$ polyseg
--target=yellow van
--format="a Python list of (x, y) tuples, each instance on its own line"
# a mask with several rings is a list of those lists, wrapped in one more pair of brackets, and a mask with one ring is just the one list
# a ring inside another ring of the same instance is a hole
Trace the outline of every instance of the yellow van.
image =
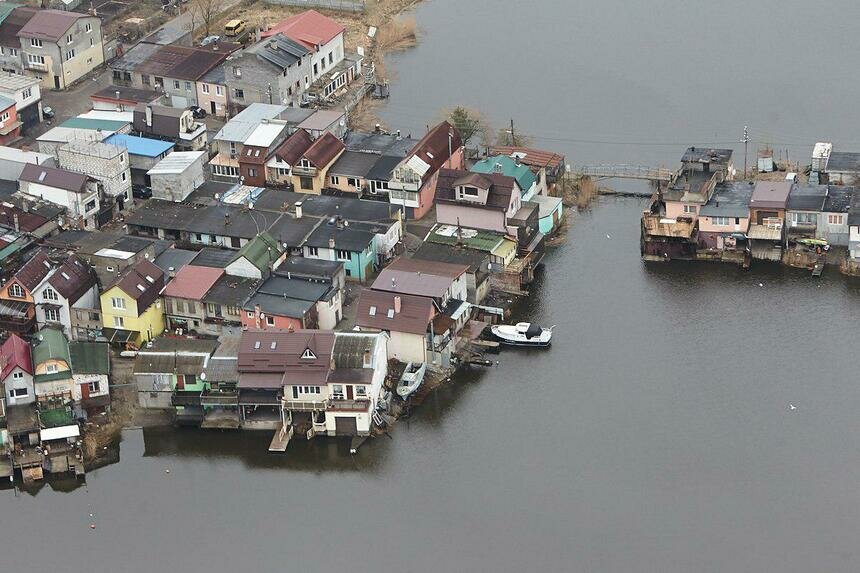
[(240, 19), (234, 19), (226, 23), (225, 28), (225, 35), (228, 37), (237, 37), (242, 35), (245, 32), (246, 22)]

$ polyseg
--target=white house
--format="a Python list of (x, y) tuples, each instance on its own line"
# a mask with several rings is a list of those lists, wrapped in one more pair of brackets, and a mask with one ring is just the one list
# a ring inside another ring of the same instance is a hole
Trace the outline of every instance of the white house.
[(5, 399), (8, 406), (24, 405), (35, 401), (35, 393), (31, 347), (22, 339), (13, 332), (0, 348), (0, 384), (5, 390)]
[(97, 216), (100, 208), (100, 191), (101, 183), (96, 179), (85, 174), (58, 168), (29, 164), (24, 167), (19, 177), (19, 189), (20, 193), (56, 204), (66, 209), (71, 226), (75, 228), (93, 230), (98, 228)]
[(22, 132), (26, 133), (28, 129), (42, 121), (42, 111), (40, 82), (38, 78), (17, 74), (3, 73), (0, 77), (0, 95), (8, 97), (15, 100), (18, 119), (23, 123)]
[(206, 152), (202, 151), (171, 152), (146, 173), (151, 182), (152, 194), (154, 198), (176, 201), (182, 201), (205, 182), (204, 171), (204, 165), (206, 158)]
[(59, 326), (67, 338), (73, 338), (71, 314), (73, 309), (98, 309), (100, 305), (97, 277), (94, 269), (76, 255), (72, 255), (48, 276), (33, 292), (36, 309), (36, 320), (40, 328), (49, 325)]
[(421, 363), (431, 362), (430, 353), (431, 324), (436, 313), (436, 308), (432, 299), (423, 297), (397, 294), (366, 289), (361, 292), (358, 304), (356, 324), (362, 331), (385, 332), (390, 336), (387, 346), (388, 358), (397, 360), (404, 363), (413, 362)]

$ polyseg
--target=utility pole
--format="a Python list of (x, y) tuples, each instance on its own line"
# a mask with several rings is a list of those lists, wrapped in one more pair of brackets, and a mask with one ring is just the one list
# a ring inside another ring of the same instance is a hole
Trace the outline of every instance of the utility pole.
[(512, 117), (510, 121), (511, 144), (514, 147), (516, 147), (516, 141), (515, 134), (514, 121)]
[(749, 138), (748, 130), (748, 126), (745, 125), (743, 131), (744, 154), (744, 179), (748, 178), (747, 177), (747, 158)]

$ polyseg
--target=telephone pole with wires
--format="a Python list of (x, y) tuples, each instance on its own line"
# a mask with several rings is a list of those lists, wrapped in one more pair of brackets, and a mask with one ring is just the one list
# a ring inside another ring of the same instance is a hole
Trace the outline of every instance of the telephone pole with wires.
[(744, 144), (744, 179), (748, 178), (747, 177), (747, 163), (748, 147), (749, 139), (748, 126), (745, 125), (743, 131), (743, 137), (742, 141)]

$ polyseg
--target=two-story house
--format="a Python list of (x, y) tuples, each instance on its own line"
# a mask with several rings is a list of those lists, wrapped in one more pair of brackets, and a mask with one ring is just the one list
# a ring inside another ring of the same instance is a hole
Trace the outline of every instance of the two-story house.
[(75, 399), (79, 401), (79, 410), (88, 418), (93, 415), (106, 411), (110, 404), (110, 390), (109, 386), (110, 364), (110, 351), (108, 343), (89, 341), (74, 341), (69, 343), (69, 350), (71, 367), (75, 392)]
[(18, 33), (39, 9), (32, 6), (19, 5), (3, 2), (0, 6), (0, 70), (5, 73), (18, 74), (24, 74), (21, 54), (21, 44)]
[(66, 89), (71, 85), (81, 79), (104, 62), (104, 54), (101, 27), (101, 18), (85, 13), (55, 10), (41, 10), (36, 12), (18, 32), (24, 69), (26, 74), (39, 78), (43, 87), (56, 90)]
[(92, 230), (98, 228), (98, 214), (100, 206), (101, 182), (85, 174), (58, 168), (28, 164), (19, 177), (19, 193), (48, 201), (64, 208), (68, 217), (68, 223), (72, 228)]
[(42, 120), (41, 88), (39, 80), (28, 76), (4, 72), (0, 78), (0, 95), (14, 100), (17, 119), (21, 124), (20, 129), (20, 135), (26, 135), (29, 129), (39, 124)]
[(442, 168), (439, 173), (436, 195), (437, 209), (436, 215), (438, 223), (474, 229), (481, 229), (516, 236), (516, 232), (510, 221), (521, 208), (523, 201), (521, 188), (516, 179), (499, 173), (484, 174)]
[(7, 282), (0, 287), (0, 329), (19, 334), (26, 334), (32, 331), (36, 325), (35, 302), (33, 292), (45, 279), (52, 269), (52, 265), (47, 256), (46, 250), (38, 250)]
[(71, 368), (68, 341), (60, 329), (51, 327), (46, 327), (39, 331), (35, 337), (32, 353), (33, 359), (35, 392), (37, 401), (41, 403), (56, 400), (65, 402), (79, 400), (76, 395)]
[(335, 161), (343, 152), (345, 148), (344, 144), (330, 132), (326, 132), (316, 139), (302, 155), (297, 164), (292, 166), (292, 184), (294, 189), (299, 192), (319, 195), (326, 185), (328, 170)]
[(332, 223), (326, 221), (319, 224), (314, 231), (307, 236), (303, 246), (303, 253), (306, 258), (342, 262), (347, 279), (362, 282), (366, 282), (372, 275), (377, 265), (376, 244), (376, 230), (361, 224), (350, 224), (344, 221), (339, 221)]
[(279, 33), (264, 39), (229, 57), (222, 68), (230, 105), (236, 110), (255, 103), (297, 105), (300, 101), (300, 95), (311, 85), (311, 51), (303, 45)]
[[(213, 177), (217, 180), (232, 182), (238, 181), (241, 175), (240, 171), (239, 158), (243, 151), (244, 145), (265, 122), (266, 126), (260, 132), (261, 137), (265, 135), (267, 139), (278, 143), (268, 143), (266, 147), (275, 147), (288, 137), (287, 121), (281, 119), (282, 114), (287, 110), (286, 106), (263, 103), (254, 103), (230, 119), (218, 132), (213, 138), (216, 154), (210, 161), (210, 167)], [(257, 174), (253, 177), (261, 175), (265, 179), (265, 173)], [(279, 126), (283, 131), (278, 131), (272, 135)], [(260, 160), (259, 156), (248, 159)]]
[(146, 259), (127, 269), (113, 284), (107, 285), (100, 297), (102, 315), (103, 333), (110, 343), (123, 347), (129, 344), (139, 348), (145, 341), (149, 341), (163, 332), (165, 327), (164, 315), (160, 298), (160, 293), (164, 286), (164, 272)]
[(504, 155), (497, 155), (488, 157), (476, 163), (471, 167), (470, 171), (483, 174), (501, 174), (512, 178), (516, 180), (518, 184), (522, 200), (531, 200), (535, 195), (539, 195), (541, 190), (538, 186), (537, 179), (530, 169), (516, 157), (512, 157)]
[(457, 305), (467, 299), (467, 277), (468, 265), (399, 257), (381, 271), (371, 287), (373, 290), (418, 296), (424, 296), (433, 299), (439, 309), (444, 309), (451, 303)]
[(699, 249), (734, 250), (743, 250), (746, 246), (746, 236), (750, 223), (749, 207), (754, 185), (746, 181), (725, 181), (718, 184), (710, 200), (698, 212), (698, 229), (697, 240)]
[(303, 129), (298, 129), (277, 148), (266, 163), (266, 177), (267, 183), (278, 185), (290, 184), (293, 174), (292, 169), (297, 164), (314, 141), (310, 134)]
[(464, 164), (464, 150), (459, 133), (448, 121), (444, 121), (430, 130), (415, 146), (403, 160), (394, 168), (388, 185), (390, 202), (403, 208), (407, 219), (420, 219), (429, 212), (434, 203), (439, 170), (444, 167), (450, 169), (462, 169)]
[(202, 299), (208, 291), (224, 273), (223, 269), (188, 264), (181, 268), (163, 291), (164, 309), (167, 320), (167, 328), (172, 331), (180, 329), (186, 332), (201, 332), (205, 327), (205, 309)]
[(6, 145), (20, 138), (22, 122), (18, 118), (16, 103), (13, 99), (0, 94), (0, 145)]
[(174, 142), (176, 151), (194, 151), (202, 149), (207, 145), (206, 127), (204, 123), (195, 121), (192, 113), (189, 109), (164, 106), (152, 104), (138, 104), (134, 110), (132, 128), (139, 135)]
[(97, 277), (94, 269), (77, 255), (72, 255), (63, 264), (52, 270), (47, 279), (34, 289), (33, 294), (36, 307), (36, 318), (39, 328), (47, 326), (58, 326), (68, 339), (75, 339), (78, 333), (73, 327), (74, 311), (94, 312), (99, 308), (98, 287)]
[(28, 404), (35, 401), (35, 390), (33, 378), (33, 365), (30, 345), (13, 332), (0, 347), (0, 385), (4, 390), (6, 405), (11, 406)]

